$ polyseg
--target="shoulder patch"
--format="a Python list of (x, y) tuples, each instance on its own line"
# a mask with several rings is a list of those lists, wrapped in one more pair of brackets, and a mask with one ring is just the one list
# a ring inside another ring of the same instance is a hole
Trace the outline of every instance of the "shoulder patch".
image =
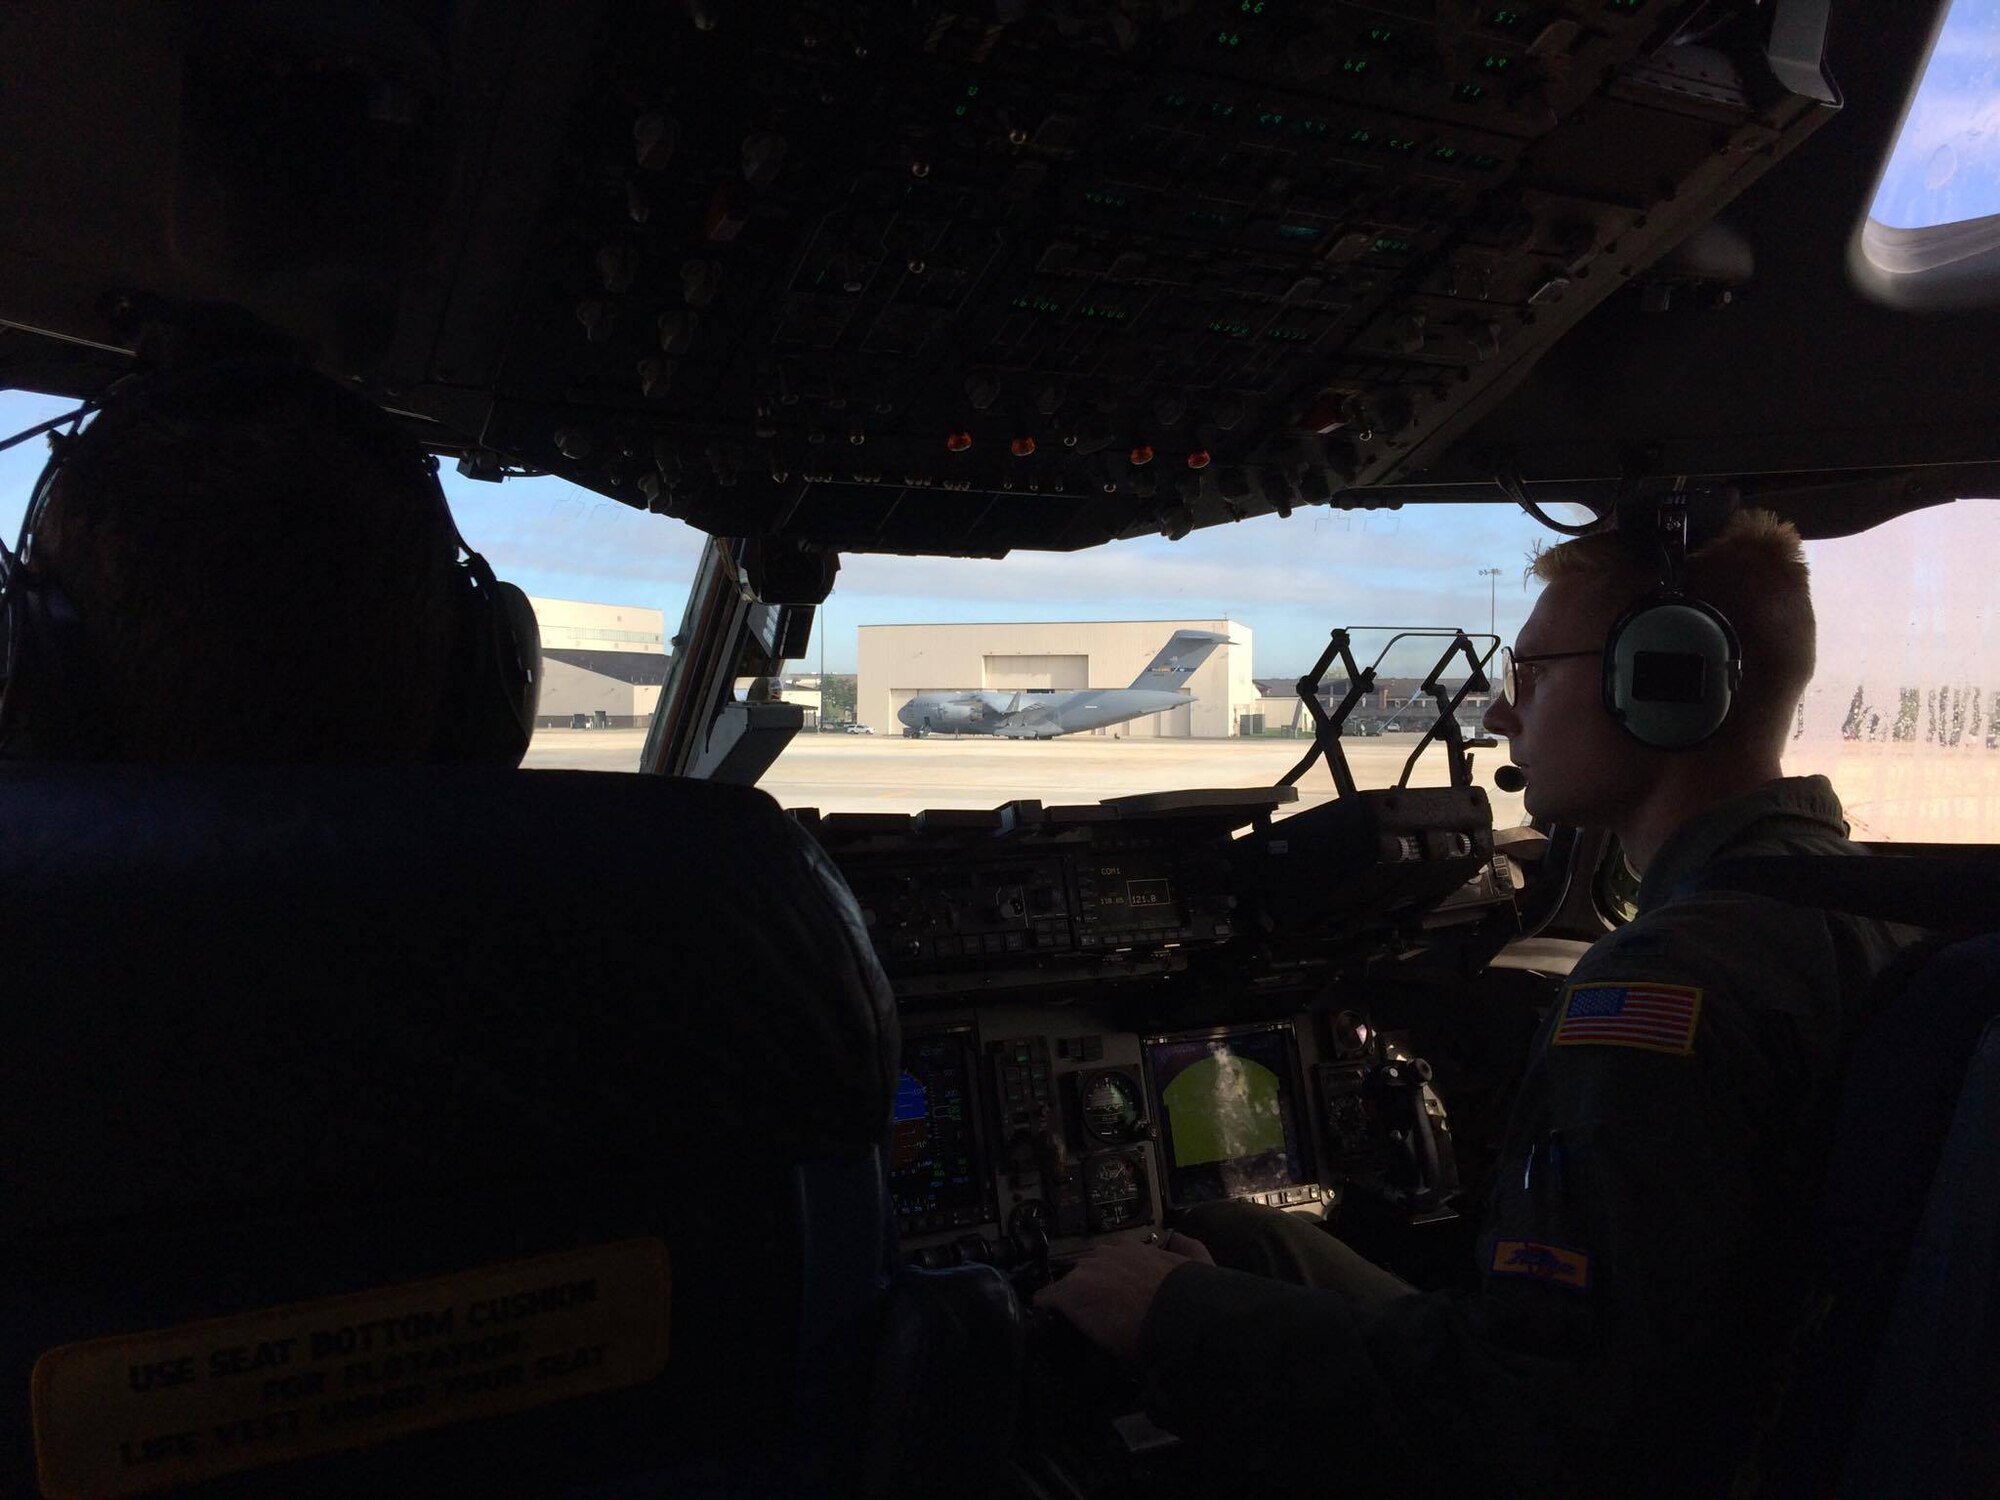
[(1564, 992), (1559, 1019), (1550, 1045), (1596, 1045), (1626, 1047), (1683, 1056), (1691, 1055), (1704, 993), (1700, 988), (1641, 981), (1589, 981), (1572, 983)]
[(1570, 1248), (1536, 1241), (1502, 1239), (1496, 1242), (1489, 1269), (1492, 1274), (1533, 1279), (1581, 1291), (1588, 1288), (1590, 1281), (1590, 1260), (1587, 1254)]

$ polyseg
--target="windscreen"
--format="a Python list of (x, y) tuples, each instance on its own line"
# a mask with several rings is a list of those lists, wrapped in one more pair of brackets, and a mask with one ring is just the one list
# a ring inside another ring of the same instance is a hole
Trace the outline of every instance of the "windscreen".
[(1293, 1042), (1289, 1027), (1280, 1026), (1185, 1038), (1153, 1038), (1146, 1042), (1146, 1061), (1160, 1125), (1169, 1201), (1182, 1206), (1268, 1191), (1307, 1181), (1310, 1170), (1302, 1148)]

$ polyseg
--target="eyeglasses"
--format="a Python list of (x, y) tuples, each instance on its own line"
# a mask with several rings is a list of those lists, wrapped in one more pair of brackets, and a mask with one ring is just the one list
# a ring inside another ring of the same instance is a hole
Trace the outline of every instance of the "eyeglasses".
[[(1545, 663), (1564, 659), (1600, 655), (1601, 651), (1596, 649), (1534, 654), (1518, 656), (1509, 648), (1503, 646), (1500, 650), (1501, 701), (1511, 706), (1518, 704), (1522, 693), (1522, 669), (1538, 667)], [(1534, 679), (1530, 674), (1526, 680), (1531, 684)]]

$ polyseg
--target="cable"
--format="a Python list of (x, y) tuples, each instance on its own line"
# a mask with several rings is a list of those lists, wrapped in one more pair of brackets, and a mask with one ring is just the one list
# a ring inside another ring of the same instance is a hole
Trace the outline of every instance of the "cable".
[(1571, 525), (1556, 520), (1529, 498), (1518, 476), (1509, 468), (1502, 468), (1495, 471), (1494, 482), (1504, 493), (1527, 513), (1547, 528), (1564, 536), (1579, 537), (1594, 533), (1602, 527), (1604, 516), (1596, 513), (1592, 522), (1585, 525)]

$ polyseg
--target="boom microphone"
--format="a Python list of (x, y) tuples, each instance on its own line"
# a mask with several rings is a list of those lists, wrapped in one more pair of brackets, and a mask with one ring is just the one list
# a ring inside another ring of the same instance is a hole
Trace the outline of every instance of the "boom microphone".
[(1499, 790), (1511, 793), (1523, 790), (1526, 783), (1525, 776), (1518, 767), (1509, 764), (1498, 767), (1494, 773), (1494, 783)]

